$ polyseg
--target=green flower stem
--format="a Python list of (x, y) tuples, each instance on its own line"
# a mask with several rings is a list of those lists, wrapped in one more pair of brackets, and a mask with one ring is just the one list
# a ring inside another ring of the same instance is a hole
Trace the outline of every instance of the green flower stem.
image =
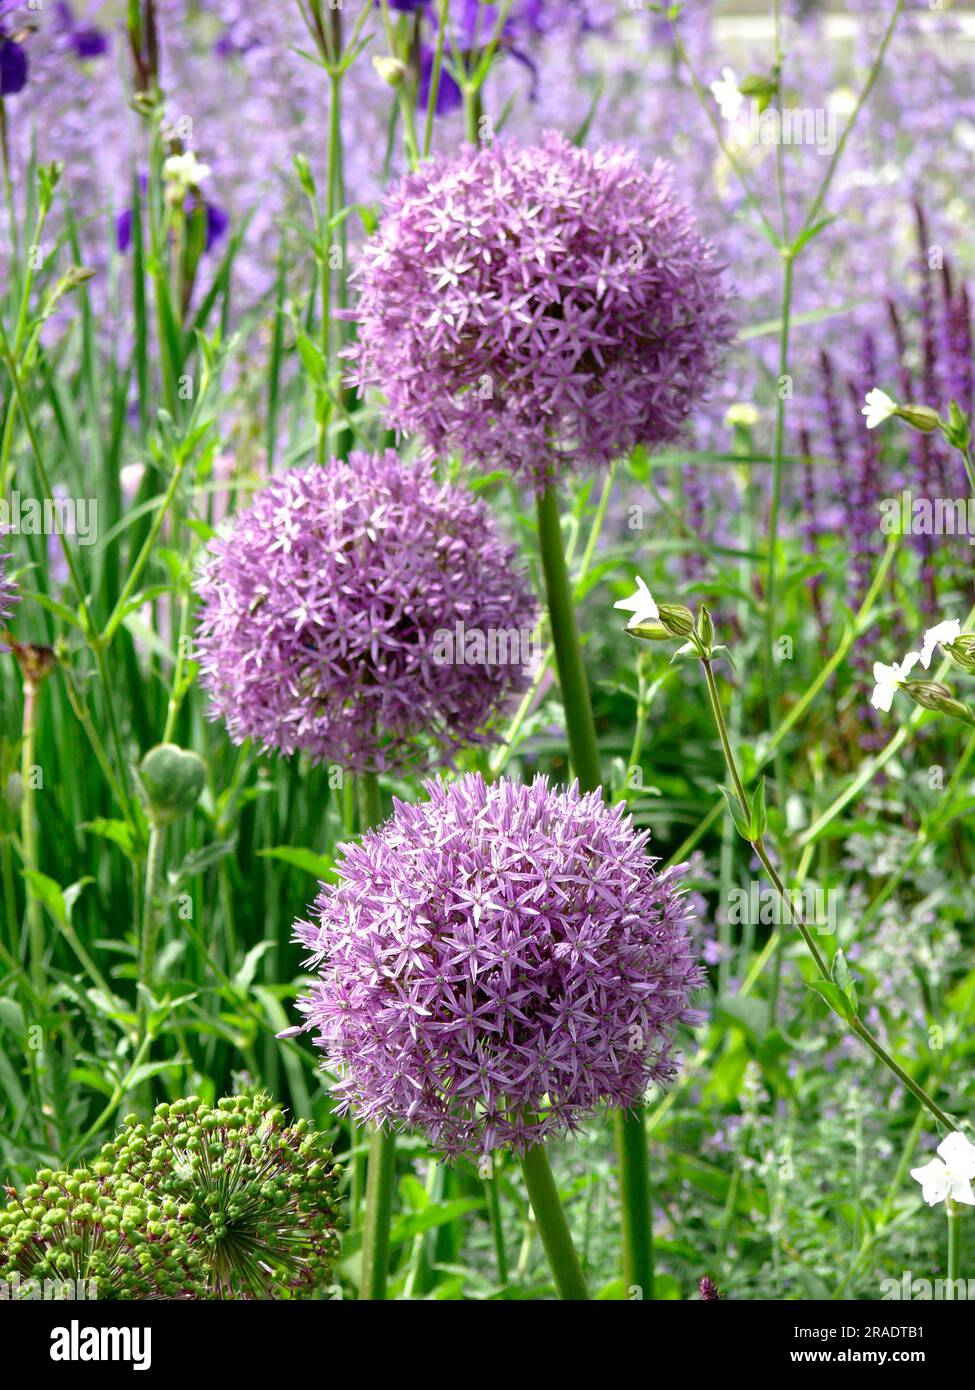
[[(410, 169), (415, 171), (420, 161), (420, 153), (417, 134), (414, 108), (415, 92), (413, 84), (404, 80), (399, 83), (397, 90), (401, 118), (403, 122), (404, 145)], [(383, 23), (390, 55), (395, 55), (397, 46), (388, 0), (380, 0)]]
[(495, 1251), (499, 1284), (503, 1288), (507, 1286), (509, 1276), (506, 1246), (501, 1212), (499, 1182), (496, 1174), (492, 1173), (483, 1179), (486, 1204), (491, 1227)]
[[(21, 765), (22, 788), (21, 827), (22, 860), (25, 871), (36, 873), (39, 869), (36, 800), (33, 771), (35, 758), (37, 698), (39, 689), (34, 681), (26, 678), (23, 689), (23, 708)], [(29, 878), (26, 882), (26, 906), (32, 989), (38, 999), (43, 998), (45, 982), (44, 961), (44, 938), (42, 905)]]
[(139, 980), (140, 986), (138, 1008), (140, 1042), (146, 1037), (149, 1004), (147, 994), (152, 988), (156, 942), (158, 931), (157, 900), (160, 885), (165, 837), (165, 828), (155, 823), (151, 828), (147, 852), (139, 964)]
[[(905, 1088), (909, 1090), (948, 1131), (954, 1130), (956, 1126), (917, 1082), (891, 1057), (858, 1016), (846, 1020), (850, 1030), (864, 1043)], [(759, 836), (749, 841), (788, 912), (791, 919), (812, 956), (821, 977), (826, 982), (832, 982), (830, 968), (812, 937), (808, 927), (794, 907), (792, 899), (768, 855), (763, 836)], [(728, 734), (710, 660), (702, 656), (702, 666), (704, 670), (712, 711), (728, 768), (744, 815), (749, 816), (749, 800), (744, 790)]]
[(423, 159), (429, 158), (431, 152), (437, 99), (439, 90), (443, 65), (448, 18), (449, 0), (441, 0), (437, 37), (433, 58), (424, 131), (423, 148)]
[(559, 1297), (564, 1300), (588, 1300), (588, 1290), (560, 1200), (546, 1152), (542, 1145), (535, 1145), (526, 1152), (521, 1161), (530, 1203), (549, 1263)]
[[(575, 617), (573, 597), (568, 577), (555, 488), (551, 485), (537, 495), (538, 529), (551, 631), (565, 713), (570, 759), (582, 792), (597, 790), (601, 784), (598, 746), (589, 688)], [(617, 1121), (618, 1161), (622, 1195), (624, 1267), (627, 1283), (651, 1292), (653, 1288), (652, 1240), (649, 1227), (650, 1203), (648, 1148), (643, 1133), (643, 1106), (635, 1106)]]
[(639, 1288), (641, 1300), (654, 1299), (654, 1265), (651, 1200), (648, 1167), (648, 1148), (644, 1106), (638, 1106), (628, 1110), (614, 1112), (614, 1125), (617, 1153), (619, 1157), (623, 1219), (623, 1262), (624, 1280), (628, 1291)]
[[(503, 740), (490, 760), (490, 769), (492, 776), (499, 776), (506, 766), (518, 741), (521, 728), (534, 704), (553, 659), (553, 650), (550, 643), (546, 640), (545, 650), (531, 684), (522, 699), (505, 733)], [(574, 598), (580, 594), (594, 557), (599, 536), (606, 514), (614, 482), (615, 470), (611, 468), (606, 478), (593, 518), (584, 552), (578, 568), (574, 592)], [(566, 554), (566, 564), (570, 563), (574, 552), (571, 542)]]
[[(840, 665), (855, 642), (871, 625), (874, 606), (887, 578), (901, 539), (897, 534), (890, 537), (868, 592), (852, 621), (846, 628), (836, 650), (784, 719), (775, 729), (756, 765), (756, 772), (760, 772), (767, 765), (776, 749), (804, 716)], [(667, 867), (683, 862), (721, 815), (725, 804), (723, 797), (719, 796), (707, 814), (667, 861)], [(800, 847), (805, 848), (812, 838), (805, 834), (800, 841)], [(916, 713), (919, 719), (922, 712), (919, 707)]]
[(960, 1253), (961, 1209), (958, 1204), (950, 1198), (946, 1202), (948, 1229), (948, 1262), (947, 1266), (948, 1298), (954, 1298), (954, 1282), (960, 1278)]
[[(385, 1301), (389, 1259), (389, 1246), (396, 1159), (395, 1135), (377, 1127), (372, 1130), (369, 1146), (362, 1242), (360, 1299)], [(361, 833), (381, 822), (382, 810), (378, 779), (374, 773), (363, 773), (358, 782)]]
[(537, 498), (538, 532), (553, 642), (566, 720), (570, 759), (581, 790), (585, 792), (597, 789), (602, 784), (595, 727), (588, 685), (575, 618), (573, 599), (568, 578), (555, 488), (549, 485)]
[[(865, 763), (852, 781), (798, 838), (798, 846), (803, 847), (817, 839), (822, 832), (836, 817), (875, 777), (907, 741), (913, 731), (929, 713), (918, 705), (912, 713), (883, 748), (872, 758)], [(943, 681), (953, 664), (946, 656), (930, 679), (937, 682)], [(975, 620), (975, 607), (972, 607), (962, 625), (963, 630), (969, 629)]]
[(389, 1256), (389, 1245), (396, 1157), (394, 1134), (375, 1128), (370, 1139), (367, 1176), (365, 1214), (363, 1227), (360, 1299), (385, 1301)]

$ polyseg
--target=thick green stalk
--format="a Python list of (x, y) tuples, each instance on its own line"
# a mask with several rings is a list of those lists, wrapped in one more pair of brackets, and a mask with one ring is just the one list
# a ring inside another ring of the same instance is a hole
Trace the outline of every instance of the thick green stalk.
[(570, 759), (581, 790), (592, 791), (601, 785), (601, 776), (595, 726), (588, 685), (575, 618), (573, 599), (569, 583), (559, 518), (557, 492), (550, 486), (537, 495), (538, 531), (553, 643), (565, 713)]
[(365, 1214), (363, 1228), (360, 1298), (366, 1300), (385, 1300), (389, 1257), (389, 1242), (395, 1170), (395, 1135), (377, 1128), (373, 1131), (369, 1146)]
[(628, 1110), (615, 1112), (614, 1126), (621, 1181), (621, 1204), (624, 1215), (623, 1226), (623, 1262), (624, 1280), (628, 1291), (639, 1290), (639, 1298), (651, 1301), (654, 1297), (654, 1264), (651, 1202), (648, 1169), (648, 1150), (644, 1106), (639, 1106)]
[[(364, 1219), (363, 1223), (360, 1298), (366, 1300), (385, 1300), (389, 1255), (389, 1241), (394, 1185), (396, 1153), (394, 1134), (375, 1127), (372, 1132), (369, 1145)], [(360, 827), (362, 833), (380, 823), (382, 816), (378, 779), (374, 773), (364, 773), (359, 780)]]
[(578, 1257), (572, 1239), (545, 1150), (542, 1145), (535, 1145), (526, 1152), (522, 1159), (522, 1168), (531, 1205), (560, 1300), (587, 1300), (589, 1295)]
[[(582, 791), (596, 790), (601, 783), (598, 745), (587, 677), (576, 624), (573, 598), (567, 570), (555, 488), (550, 486), (537, 495), (538, 528), (552, 638), (564, 707), (571, 765)], [(623, 1246), (627, 1283), (651, 1292), (653, 1288), (652, 1239), (649, 1224), (651, 1206), (647, 1142), (634, 1142), (637, 1129), (642, 1133), (643, 1106), (634, 1106), (617, 1123), (618, 1160), (622, 1194)]]

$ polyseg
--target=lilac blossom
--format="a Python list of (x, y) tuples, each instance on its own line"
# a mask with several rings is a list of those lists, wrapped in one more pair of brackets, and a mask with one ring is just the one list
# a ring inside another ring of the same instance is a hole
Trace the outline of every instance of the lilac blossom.
[(320, 978), (298, 1005), (339, 1079), (335, 1088), (340, 1110), (396, 1129), (419, 1128), (449, 1159), (509, 1147), (519, 1152), (553, 1133), (572, 1131), (602, 1106), (629, 1106), (640, 1100), (651, 1083), (664, 1084), (675, 1074), (674, 1031), (679, 1022), (699, 1022), (687, 1002), (704, 977), (693, 956), (679, 868), (660, 873), (646, 851), (648, 832), (637, 832), (621, 806), (606, 807), (599, 792), (552, 788), (541, 776), (529, 786), (504, 779), (488, 786), (477, 773), (455, 782), (428, 781), (425, 801), (415, 805), (396, 801), (390, 821), (342, 850), (337, 886), (322, 885), (310, 920), (296, 924), (296, 939), (308, 948)]
[(698, 234), (688, 210), (671, 192), (669, 172), (661, 163), (644, 173), (633, 154), (612, 146), (589, 153), (550, 131), (537, 146), (503, 143), (432, 161), (404, 179), (389, 196), (379, 233), (367, 244), (354, 278), (359, 288), (353, 381), (383, 390), (392, 424), (421, 434), (431, 456), (457, 451), (482, 469), (505, 468), (542, 486), (568, 467), (586, 471), (608, 465), (639, 443), (659, 445), (673, 439), (704, 395), (731, 333), (726, 291), (711, 248)]
[[(211, 717), (223, 719), (234, 742), (252, 738), (260, 745), (357, 770), (395, 770), (420, 760), (429, 744), (442, 759), (464, 744), (489, 741), (493, 719), (525, 685), (538, 606), (515, 562), (515, 551), (500, 540), (486, 504), (461, 487), (438, 483), (421, 464), (406, 464), (391, 450), (377, 456), (354, 452), (348, 461), (295, 469), (275, 478), (235, 520), (227, 537), (214, 541), (197, 588), (202, 600), (196, 640), (202, 683), (211, 696)], [(506, 635), (505, 648), (487, 641), (492, 633)]]

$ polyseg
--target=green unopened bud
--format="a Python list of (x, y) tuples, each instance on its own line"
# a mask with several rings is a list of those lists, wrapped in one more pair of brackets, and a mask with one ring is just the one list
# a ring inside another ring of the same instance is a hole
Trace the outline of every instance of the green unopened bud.
[(629, 626), (625, 630), (628, 634), (649, 641), (671, 641), (673, 634), (658, 620)]
[(969, 673), (975, 673), (975, 634), (962, 634), (949, 644), (945, 645), (943, 649), (955, 665)]
[(191, 812), (198, 800), (205, 782), (205, 765), (199, 755), (170, 744), (163, 744), (151, 749), (142, 760), (138, 772), (147, 801), (151, 818), (157, 826), (166, 825)]
[(758, 424), (760, 416), (756, 407), (749, 403), (735, 403), (728, 408), (724, 418), (724, 424), (730, 428), (747, 430), (752, 428)]
[(396, 88), (402, 83), (408, 72), (406, 65), (399, 59), (389, 55), (374, 56), (372, 60), (374, 68), (383, 81)]
[(308, 159), (301, 153), (294, 155), (293, 165), (300, 184), (306, 196), (313, 200), (316, 196), (316, 190), (315, 183)]
[(937, 412), (928, 406), (917, 404), (899, 405), (895, 413), (913, 428), (921, 432), (930, 433), (943, 427), (943, 423)]
[(702, 606), (699, 612), (696, 631), (699, 642), (705, 651), (710, 651), (714, 640), (714, 627), (710, 612), (706, 606)]
[(949, 405), (949, 418), (947, 423), (943, 425), (943, 431), (946, 441), (954, 448), (964, 451), (971, 444), (972, 436), (970, 420), (956, 400), (952, 399)]
[(665, 604), (659, 606), (659, 622), (671, 637), (689, 638), (695, 631), (695, 622), (693, 613), (686, 607), (682, 605), (669, 605)]
[(923, 708), (943, 714), (975, 726), (975, 716), (966, 705), (954, 698), (951, 690), (940, 682), (918, 680), (901, 682), (901, 687), (917, 704)]

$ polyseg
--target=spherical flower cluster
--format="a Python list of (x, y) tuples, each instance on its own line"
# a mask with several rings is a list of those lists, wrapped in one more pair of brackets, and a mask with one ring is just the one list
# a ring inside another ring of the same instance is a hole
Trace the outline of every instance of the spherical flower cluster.
[(659, 874), (646, 852), (647, 832), (636, 832), (621, 806), (608, 808), (597, 793), (551, 788), (543, 777), (528, 786), (504, 780), (488, 786), (477, 773), (451, 783), (428, 781), (421, 805), (396, 804), (390, 821), (343, 850), (337, 886), (322, 886), (310, 921), (296, 924), (296, 939), (309, 948), (320, 978), (299, 1005), (337, 1077), (339, 1109), (396, 1128), (419, 1127), (448, 1158), (509, 1146), (519, 1153), (551, 1132), (570, 1131), (603, 1104), (626, 1107), (638, 1101), (652, 1082), (666, 1083), (676, 1070), (671, 1050), (676, 1023), (698, 1021), (688, 1009), (689, 994), (704, 981), (689, 944), (687, 905), (675, 870)]
[(456, 450), (481, 468), (507, 468), (542, 485), (570, 466), (584, 471), (608, 464), (640, 443), (653, 447), (673, 439), (704, 394), (730, 336), (727, 294), (711, 248), (697, 233), (689, 211), (671, 192), (667, 167), (659, 163), (645, 173), (634, 155), (614, 146), (587, 152), (550, 131), (536, 147), (504, 142), (432, 161), (402, 180), (389, 197), (380, 230), (365, 248), (358, 270), (357, 341), (349, 350), (354, 382), (384, 391), (391, 423), (407, 432), (418, 431), (435, 456)]
[[(6, 572), (6, 563), (9, 558), (0, 548), (0, 652), (5, 652), (11, 650), (2, 641), (2, 627), (11, 614), (19, 596), (12, 580)], [(0, 533), (0, 542), (2, 542), (2, 533)]]
[(118, 1169), (105, 1159), (72, 1171), (40, 1170), (19, 1196), (13, 1188), (6, 1189), (10, 1201), (0, 1212), (0, 1276), (13, 1300), (56, 1296), (48, 1289), (65, 1291), (67, 1297), (107, 1299), (206, 1298), (207, 1272), (203, 1254), (188, 1237), (185, 1221), (178, 1212), (168, 1214), (155, 1202), (143, 1177), (130, 1168)]
[(196, 1097), (158, 1106), (148, 1128), (133, 1121), (102, 1154), (120, 1172), (145, 1169), (145, 1184), (165, 1216), (183, 1219), (186, 1237), (201, 1254), (206, 1268), (206, 1298), (228, 1299), (308, 1296), (328, 1286), (337, 1250), (337, 1170), (325, 1138), (302, 1120), (288, 1126), (283, 1113), (266, 1094), (226, 1097), (213, 1107)]
[(304, 1296), (327, 1287), (338, 1246), (336, 1186), (338, 1173), (323, 1137), (309, 1130), (305, 1120), (289, 1127), (264, 1095), (229, 1097), (210, 1107), (195, 1097), (158, 1106), (148, 1127), (131, 1116), (94, 1162), (74, 1172), (41, 1170), (20, 1196), (8, 1188), (11, 1201), (0, 1213), (0, 1275), (15, 1298), (41, 1297), (45, 1281), (74, 1284), (75, 1297), (231, 1299)]
[(316, 760), (356, 770), (395, 770), (424, 756), (423, 744), (447, 758), (458, 745), (486, 741), (491, 720), (524, 685), (538, 606), (515, 564), (515, 551), (499, 540), (489, 509), (466, 489), (437, 483), (423, 465), (405, 463), (392, 451), (374, 456), (354, 452), (348, 461), (297, 469), (274, 479), (236, 519), (230, 536), (215, 543), (198, 587), (203, 600), (197, 635), (202, 684), (210, 691), (213, 717), (223, 717), (235, 742), (250, 738), (288, 754), (300, 749)]

